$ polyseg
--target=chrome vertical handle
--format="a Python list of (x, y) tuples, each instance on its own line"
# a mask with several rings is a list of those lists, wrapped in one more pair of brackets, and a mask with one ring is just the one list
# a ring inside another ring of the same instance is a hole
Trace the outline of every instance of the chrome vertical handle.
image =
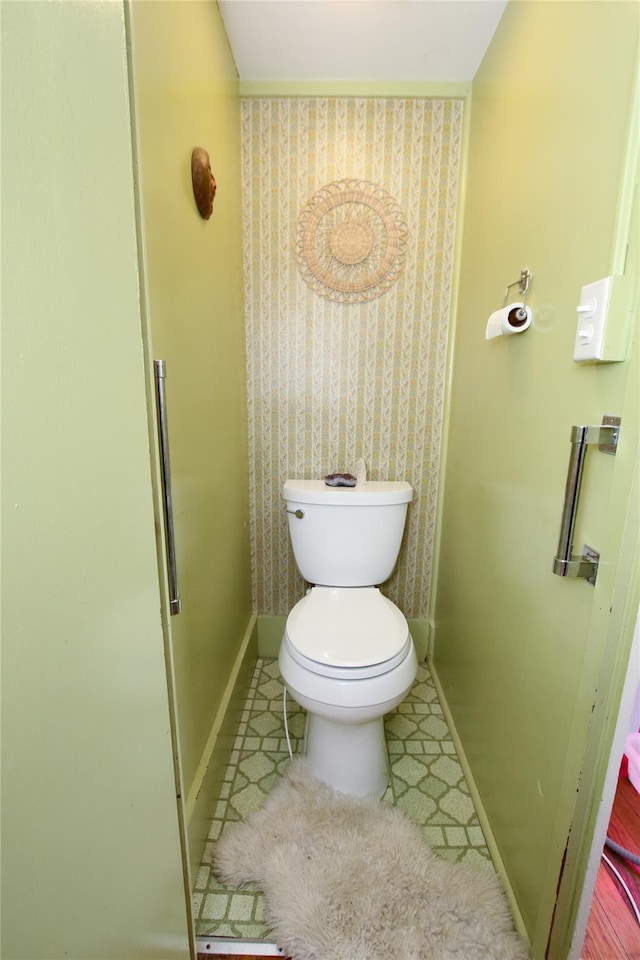
[(569, 573), (571, 565), (575, 562), (572, 558), (573, 539), (581, 484), (587, 449), (586, 438), (587, 426), (573, 426), (571, 436), (571, 449), (567, 476), (557, 552), (553, 564), (553, 572), (560, 576), (580, 576), (580, 573)]
[(160, 451), (162, 489), (167, 564), (169, 580), (170, 602), (170, 612), (172, 616), (181, 613), (181, 601), (179, 595), (174, 532), (172, 503), (168, 427), (166, 409), (165, 381), (166, 375), (166, 365), (164, 360), (154, 360), (154, 366), (157, 408), (157, 417)]
[(598, 553), (585, 545), (582, 556), (576, 557), (572, 556), (574, 534), (581, 484), (588, 445), (597, 443), (602, 452), (615, 454), (618, 442), (620, 418), (604, 417), (602, 426), (573, 426), (570, 437), (571, 447), (557, 552), (553, 562), (552, 570), (554, 574), (564, 577), (586, 578), (590, 583), (595, 584), (599, 557)]

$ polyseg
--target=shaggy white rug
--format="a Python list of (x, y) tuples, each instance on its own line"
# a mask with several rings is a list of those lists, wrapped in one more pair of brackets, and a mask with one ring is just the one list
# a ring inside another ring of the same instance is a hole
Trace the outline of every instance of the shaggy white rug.
[(261, 808), (243, 823), (227, 825), (216, 847), (214, 870), (224, 883), (235, 887), (255, 882), (265, 893), (267, 923), (279, 947), (294, 960), (527, 960), (527, 951), (513, 929), (510, 913), (498, 879), (490, 868), (477, 870), (444, 861), (426, 846), (421, 829), (400, 811), (380, 801), (347, 797), (332, 791), (313, 776), (301, 758), (295, 758), (285, 778), (274, 789)]

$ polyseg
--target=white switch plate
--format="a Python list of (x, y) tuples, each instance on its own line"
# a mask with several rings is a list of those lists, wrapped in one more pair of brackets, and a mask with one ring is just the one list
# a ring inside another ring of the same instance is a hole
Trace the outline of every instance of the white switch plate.
[(573, 359), (577, 361), (601, 360), (609, 297), (610, 282), (611, 278), (607, 278), (582, 286), (580, 301), (577, 309), (578, 313), (578, 319)]
[(629, 295), (629, 284), (623, 276), (610, 276), (582, 287), (580, 302), (577, 308), (578, 318), (573, 358), (577, 362), (603, 362), (620, 361), (625, 359), (631, 317)]

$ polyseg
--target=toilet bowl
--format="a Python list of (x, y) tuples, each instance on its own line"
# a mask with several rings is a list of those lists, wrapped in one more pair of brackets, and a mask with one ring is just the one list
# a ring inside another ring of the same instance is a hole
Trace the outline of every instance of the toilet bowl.
[(374, 587), (356, 588), (314, 587), (293, 609), (288, 619), (279, 655), (279, 668), (288, 691), (295, 701), (308, 711), (303, 752), (317, 777), (340, 792), (358, 796), (383, 796), (388, 784), (388, 762), (383, 718), (405, 698), (416, 676), (417, 660), (407, 623), (400, 610)]
[(289, 613), (279, 654), (279, 668), (288, 693), (307, 711), (304, 752), (310, 767), (320, 779), (338, 791), (357, 796), (383, 796), (388, 784), (388, 762), (383, 717), (403, 700), (416, 677), (417, 661), (407, 622), (400, 609), (381, 593), (376, 585), (387, 579), (395, 566), (412, 489), (406, 482), (375, 482), (344, 489), (329, 488), (320, 481), (287, 481), (284, 490), (293, 549), (300, 572), (312, 586)]

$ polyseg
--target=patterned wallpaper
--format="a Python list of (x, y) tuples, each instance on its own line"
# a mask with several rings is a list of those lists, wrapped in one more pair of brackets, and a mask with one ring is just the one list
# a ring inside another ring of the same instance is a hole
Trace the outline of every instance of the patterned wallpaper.
[[(281, 489), (287, 477), (319, 478), (330, 472), (353, 470), (358, 456), (365, 459), (370, 479), (404, 479), (415, 487), (398, 566), (383, 590), (411, 618), (426, 618), (430, 588), (451, 292), (463, 101), (446, 99), (292, 98), (274, 99), (246, 98), (242, 104), (243, 202), (250, 464), (251, 530), (254, 601), (257, 614), (286, 615), (305, 589), (292, 557)], [(364, 179), (382, 187), (402, 207), (409, 230), (407, 258), (399, 280), (378, 298), (365, 303), (336, 303), (317, 294), (303, 281), (294, 258), (297, 216), (312, 195), (326, 184), (346, 178)]]

